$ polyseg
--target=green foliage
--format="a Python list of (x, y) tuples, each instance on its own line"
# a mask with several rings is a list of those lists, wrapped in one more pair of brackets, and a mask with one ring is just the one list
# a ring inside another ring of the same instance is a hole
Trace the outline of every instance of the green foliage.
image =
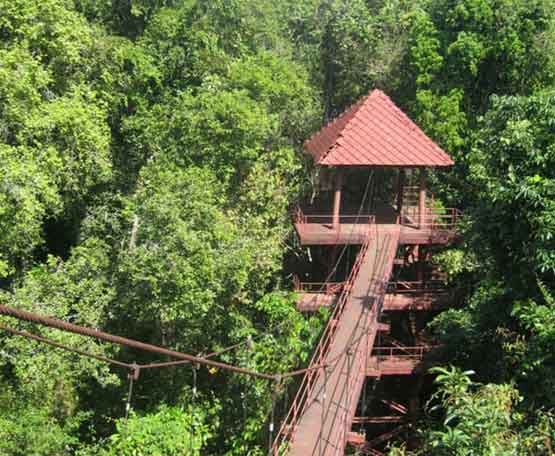
[(47, 170), (56, 180), (62, 195), (67, 195), (73, 200), (80, 200), (94, 187), (107, 182), (110, 178), (111, 166), (109, 150), (110, 134), (108, 126), (105, 121), (105, 113), (101, 106), (95, 105), (94, 95), (86, 89), (77, 88), (66, 96), (58, 98), (50, 103), (44, 104), (28, 119), (20, 134), (20, 141), (27, 144), (48, 157), (44, 161), (45, 169), (51, 162), (56, 164)]
[(68, 454), (69, 449), (78, 443), (78, 439), (73, 436), (79, 425), (86, 417), (81, 414), (76, 416), (69, 420), (60, 420), (53, 416), (49, 410), (41, 404), (33, 401), (26, 402), (17, 397), (8, 385), (3, 385), (0, 401), (0, 407), (2, 411), (0, 418), (0, 454), (18, 456)]
[[(495, 251), (498, 264), (512, 264), (520, 268), (521, 280), (527, 281), (531, 278), (525, 273), (552, 274), (555, 270), (554, 241), (552, 234), (555, 228), (553, 213), (555, 177), (552, 172), (555, 164), (555, 154), (553, 148), (553, 95), (546, 94), (530, 97), (519, 97), (493, 98), (491, 109), (484, 118), (469, 160), (471, 172), (470, 178), (475, 186), (479, 203), (477, 210), (478, 223), (483, 227), (490, 244), (498, 246)], [(507, 274), (510, 279), (511, 271), (507, 269)]]
[(547, 450), (546, 443), (542, 436), (541, 425), (527, 430), (522, 430), (523, 416), (514, 409), (522, 399), (516, 389), (511, 385), (481, 385), (471, 381), (472, 371), (464, 372), (453, 367), (431, 369), (437, 376), (435, 381), (439, 386), (432, 399), (436, 405), (430, 406), (430, 413), (440, 408), (444, 414), (439, 428), (424, 433), (425, 444), (421, 454), (440, 455), (463, 455), (474, 454), (485, 455), (539, 454)]
[[(164, 0), (0, 0), (0, 279), (2, 303), (189, 352), (213, 352), (243, 341), (222, 360), (264, 372), (285, 372), (305, 361), (321, 326), (320, 318), (306, 318), (297, 312), (281, 271), (285, 253), (293, 249), (288, 210), (306, 186), (299, 146), (322, 122), (374, 87), (384, 88), (426, 131), (458, 160), (454, 172), (434, 178), (445, 202), (464, 204), (468, 218), (467, 243), (437, 258), (450, 281), (459, 285), (466, 305), (443, 313), (432, 324), (453, 362), (476, 369), (480, 381), (500, 384), (473, 384), (459, 371), (441, 371), (437, 402), (451, 419), (427, 424), (427, 454), (540, 454), (552, 430), (553, 416), (538, 409), (539, 403), (552, 407), (554, 266), (553, 97), (555, 9), (551, 0), (382, 0), (378, 1)], [(7, 334), (0, 334), (0, 454), (184, 454), (192, 442), (197, 454), (264, 454), (265, 424), (274, 392), (270, 384), (219, 370), (198, 369), (195, 395), (191, 366), (144, 372), (135, 386), (134, 415), (123, 422), (125, 381), (106, 365)], [(44, 335), (63, 343), (127, 361), (160, 361), (152, 356), (5, 319), (5, 323)]]
[[(0, 266), (0, 277), (6, 277), (20, 261), (28, 261), (31, 257), (33, 250), (43, 242), (42, 227), (44, 220), (49, 216), (55, 215), (61, 209), (61, 199), (52, 177), (35, 160), (33, 154), (28, 148), (20, 147), (12, 147), (0, 144), (0, 173), (2, 177), (0, 197)], [(56, 161), (50, 165), (55, 166)]]
[(462, 273), (470, 273), (476, 271), (478, 267), (477, 260), (473, 252), (469, 252), (459, 248), (452, 248), (434, 255), (434, 261), (439, 267), (441, 271), (446, 273), (449, 280), (450, 279), (459, 278)]
[(202, 447), (211, 436), (212, 430), (216, 427), (214, 423), (208, 424), (206, 414), (197, 409), (190, 408), (186, 410), (176, 407), (169, 407), (163, 404), (155, 413), (151, 413), (141, 417), (132, 411), (128, 420), (121, 419), (116, 422), (116, 433), (110, 437), (104, 447), (97, 454), (104, 456), (177, 456), (185, 454), (192, 455), (200, 455)]

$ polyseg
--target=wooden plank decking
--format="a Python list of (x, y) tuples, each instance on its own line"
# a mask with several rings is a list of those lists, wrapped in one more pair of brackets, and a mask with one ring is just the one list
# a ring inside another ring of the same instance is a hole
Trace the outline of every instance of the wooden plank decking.
[(367, 223), (363, 223), (353, 224), (343, 223), (339, 225), (339, 229), (335, 230), (331, 224), (321, 223), (295, 223), (295, 227), (299, 237), (301, 245), (336, 245), (340, 244), (359, 245), (363, 243), (368, 234), (369, 230), (375, 231), (381, 234), (393, 233), (399, 230), (399, 244), (445, 244), (451, 242), (455, 237), (454, 230), (424, 228), (423, 230), (413, 226), (400, 225), (393, 223), (377, 223), (371, 226)]
[[(440, 310), (448, 306), (451, 300), (451, 294), (447, 292), (431, 292), (413, 293), (387, 293), (385, 296), (382, 311), (405, 311), (409, 310), (416, 311), (425, 311)], [(338, 296), (334, 294), (314, 293), (300, 293), (297, 302), (297, 309), (302, 312), (315, 312), (321, 307), (330, 307), (336, 303)]]
[(373, 345), (378, 326), (378, 313), (372, 311), (374, 304), (382, 298), (385, 288), (375, 284), (383, 284), (388, 280), (398, 244), (400, 231), (399, 225), (394, 225), (386, 232), (378, 232), (365, 255), (351, 293), (341, 317), (336, 335), (325, 359), (331, 365), (317, 379), (306, 408), (296, 427), (293, 440), (290, 444), (287, 454), (293, 456), (326, 455), (342, 455), (346, 441), (346, 433), (350, 431), (352, 420), (355, 414), (359, 395), (366, 373), (364, 368), (358, 361), (362, 355), (368, 357), (368, 351)]

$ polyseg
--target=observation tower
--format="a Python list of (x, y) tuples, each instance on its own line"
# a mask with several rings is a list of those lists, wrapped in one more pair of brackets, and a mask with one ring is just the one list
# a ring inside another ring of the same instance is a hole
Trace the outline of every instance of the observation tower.
[(287, 415), (283, 419), (272, 449), (274, 455), (343, 455), (348, 444), (366, 454), (380, 456), (387, 441), (396, 436), (405, 435), (410, 443), (410, 430), (418, 413), (420, 393), (427, 368), (433, 361), (435, 347), (422, 330), (430, 316), (449, 305), (453, 297), (444, 285), (444, 278), (433, 264), (433, 253), (457, 239), (456, 228), (461, 213), (456, 209), (444, 207), (427, 189), (428, 169), (452, 166), (453, 160), (380, 90), (374, 90), (305, 141), (305, 150), (314, 160), (316, 172), (314, 195), (294, 209), (293, 220), (300, 244), (307, 249), (311, 261), (299, 267), (293, 283), (298, 294), (297, 308), (303, 312), (315, 312), (321, 307), (329, 307), (329, 319), (311, 360), (310, 365)]

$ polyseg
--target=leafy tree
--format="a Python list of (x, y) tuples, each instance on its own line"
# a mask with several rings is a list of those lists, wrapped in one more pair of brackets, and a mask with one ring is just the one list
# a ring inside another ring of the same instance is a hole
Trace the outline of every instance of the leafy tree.
[(90, 448), (82, 454), (98, 454), (105, 456), (137, 456), (154, 456), (161, 455), (176, 456), (185, 454), (194, 455), (200, 455), (204, 444), (210, 437), (216, 426), (214, 422), (208, 423), (209, 419), (214, 421), (214, 416), (209, 416), (199, 408), (195, 409), (190, 408), (186, 410), (176, 407), (170, 407), (163, 405), (155, 412), (141, 417), (132, 411), (129, 419), (119, 419), (116, 424), (116, 433), (109, 437), (106, 443), (99, 448), (94, 448), (92, 453)]
[(552, 149), (553, 133), (551, 124), (553, 96), (547, 94), (529, 97), (519, 97), (493, 98), (491, 109), (483, 119), (473, 151), (469, 158), (471, 169), (471, 179), (477, 190), (477, 221), (489, 238), (488, 244), (500, 247), (490, 251), (496, 255), (497, 264), (502, 265), (509, 263), (519, 268), (519, 279), (510, 277), (518, 269), (504, 270), (509, 280), (520, 280), (529, 283), (530, 277), (526, 273), (542, 275), (551, 282), (555, 269), (553, 231), (555, 227), (553, 216), (553, 195), (554, 176), (552, 172), (555, 157)]
[(550, 440), (554, 437), (552, 428), (546, 432), (545, 426), (553, 418), (544, 415), (535, 423), (527, 427), (523, 415), (516, 409), (521, 399), (518, 392), (512, 385), (506, 384), (497, 385), (493, 384), (482, 385), (471, 380), (472, 371), (464, 372), (456, 368), (436, 368), (431, 369), (437, 376), (435, 382), (439, 385), (428, 408), (432, 416), (440, 409), (443, 417), (422, 433), (423, 447), (415, 452), (409, 452), (398, 446), (393, 453), (397, 455), (426, 454), (435, 456), (448, 455), (467, 455), (472, 454), (488, 456), (523, 454), (545, 454), (550, 448)]

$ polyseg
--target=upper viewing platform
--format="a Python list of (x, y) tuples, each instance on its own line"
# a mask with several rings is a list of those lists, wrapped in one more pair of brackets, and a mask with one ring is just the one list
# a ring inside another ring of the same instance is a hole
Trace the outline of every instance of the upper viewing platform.
[(318, 168), (316, 191), (310, 202), (306, 202), (295, 209), (294, 218), (295, 227), (303, 245), (361, 244), (371, 229), (387, 232), (397, 229), (396, 225), (401, 225), (399, 242), (409, 244), (447, 243), (455, 237), (455, 226), (460, 218), (460, 212), (456, 209), (443, 207), (431, 194), (427, 195), (426, 178), (427, 168), (446, 167), (454, 164), (453, 160), (436, 144), (380, 90), (373, 90), (369, 95), (363, 98), (321, 129), (305, 142), (305, 150), (313, 159)]

